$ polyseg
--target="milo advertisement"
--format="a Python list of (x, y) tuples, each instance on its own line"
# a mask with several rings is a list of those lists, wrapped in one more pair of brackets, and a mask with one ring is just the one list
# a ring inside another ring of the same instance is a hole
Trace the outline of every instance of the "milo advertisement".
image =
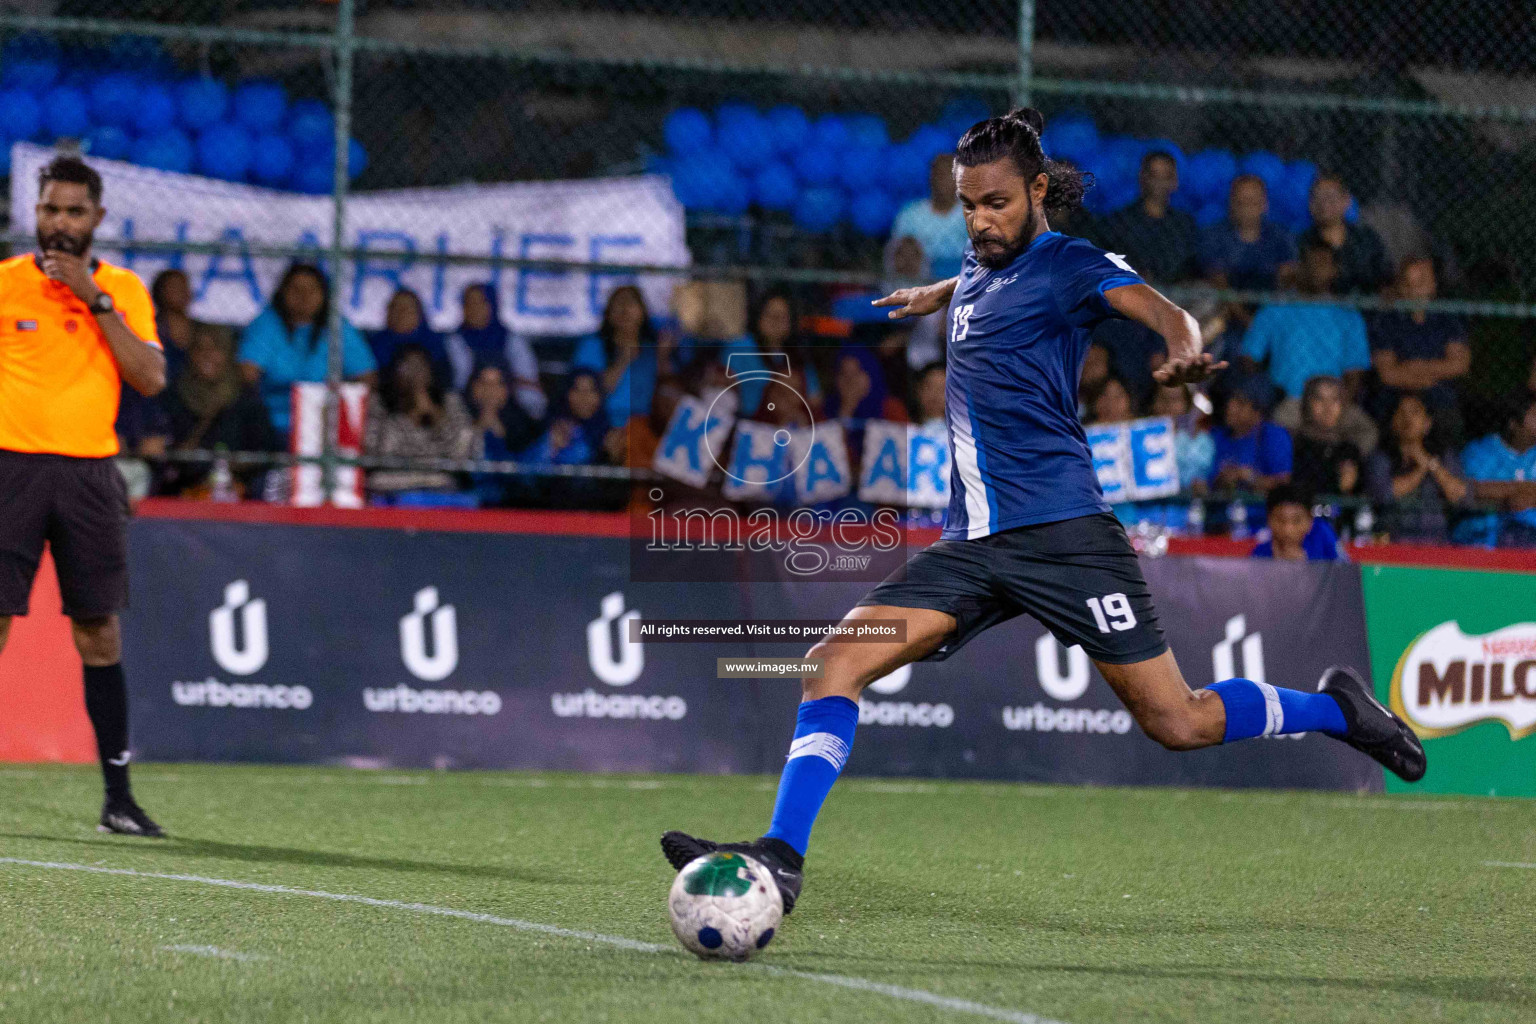
[(1536, 797), (1536, 575), (1372, 566), (1362, 568), (1370, 653), (1377, 697), (1410, 724), (1424, 741), (1430, 767), (1423, 781), (1411, 787), (1387, 773), (1387, 790)]

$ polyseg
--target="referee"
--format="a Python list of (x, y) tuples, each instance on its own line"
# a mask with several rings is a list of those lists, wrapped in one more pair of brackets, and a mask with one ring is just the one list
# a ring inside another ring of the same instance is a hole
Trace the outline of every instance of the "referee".
[(165, 835), (132, 798), (128, 774), (128, 712), (118, 613), (127, 605), (126, 527), (129, 511), (125, 485), (112, 459), (119, 452), (114, 426), (123, 381), (148, 397), (165, 386), (165, 361), (156, 333), (152, 300), (134, 273), (90, 257), (93, 233), (104, 217), (101, 176), (76, 156), (58, 156), (41, 171), (36, 217), (40, 256), (24, 255), (0, 262), (0, 650), (7, 640), (12, 616), (25, 614), (45, 543), (52, 549), (64, 606), (84, 668), (85, 705), (93, 727), (106, 790), (99, 830), (142, 836)]

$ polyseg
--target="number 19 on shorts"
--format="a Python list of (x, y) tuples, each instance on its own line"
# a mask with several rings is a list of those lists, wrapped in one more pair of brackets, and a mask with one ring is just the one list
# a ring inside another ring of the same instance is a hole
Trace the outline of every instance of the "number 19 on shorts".
[(1092, 612), (1098, 629), (1103, 633), (1129, 630), (1136, 625), (1135, 615), (1125, 594), (1121, 593), (1113, 593), (1101, 597), (1088, 598), (1086, 603)]

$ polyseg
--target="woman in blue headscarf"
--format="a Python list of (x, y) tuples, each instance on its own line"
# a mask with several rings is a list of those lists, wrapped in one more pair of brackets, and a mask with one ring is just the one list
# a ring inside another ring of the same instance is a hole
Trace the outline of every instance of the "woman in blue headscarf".
[[(611, 430), (599, 376), (590, 370), (578, 369), (571, 374), (546, 432), (523, 453), (521, 461), (552, 466), (599, 466), (616, 462), (612, 454), (622, 434)], [(539, 478), (519, 477), (513, 492), (522, 491), (557, 507), (595, 507), (622, 503), (626, 484), (621, 480), (555, 476)]]
[(501, 321), (495, 291), (489, 284), (475, 284), (465, 288), (461, 297), (463, 315), (460, 328), (446, 339), (447, 357), (452, 368), (454, 389), (463, 391), (477, 366), (489, 363), (504, 363), (513, 373), (514, 398), (534, 419), (542, 419), (548, 404), (539, 381), (539, 370), (532, 348), (527, 339), (510, 331)]
[(427, 354), (438, 382), (445, 388), (451, 378), (451, 371), (443, 336), (428, 325), (423, 302), (414, 291), (401, 287), (393, 294), (387, 306), (384, 328), (369, 333), (368, 341), (379, 367), (389, 366), (399, 351), (407, 345), (419, 346)]

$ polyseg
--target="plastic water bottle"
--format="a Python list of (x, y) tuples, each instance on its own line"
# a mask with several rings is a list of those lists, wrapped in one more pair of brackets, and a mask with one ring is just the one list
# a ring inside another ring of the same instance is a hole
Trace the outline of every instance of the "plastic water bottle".
[(1227, 507), (1227, 515), (1229, 526), (1229, 536), (1235, 540), (1249, 540), (1250, 534), (1248, 523), (1248, 510), (1246, 504), (1240, 500), (1235, 500)]
[(1358, 545), (1366, 545), (1374, 542), (1374, 514), (1370, 503), (1365, 503), (1358, 508), (1354, 518), (1354, 531), (1353, 544)]
[(217, 450), (211, 474), (211, 500), (220, 503), (231, 503), (240, 500), (235, 486), (227, 450), (222, 445)]
[(1204, 535), (1205, 531), (1206, 512), (1203, 500), (1195, 499), (1190, 503), (1186, 518), (1187, 531), (1190, 536), (1199, 537)]

